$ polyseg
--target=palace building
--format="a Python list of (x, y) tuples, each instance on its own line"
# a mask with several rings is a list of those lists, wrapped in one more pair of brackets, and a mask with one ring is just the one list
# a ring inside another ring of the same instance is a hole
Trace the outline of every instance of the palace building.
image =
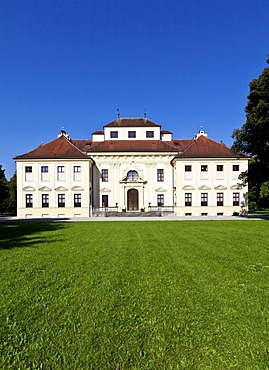
[(178, 216), (199, 216), (232, 215), (246, 210), (247, 187), (241, 186), (238, 175), (248, 169), (248, 157), (232, 151), (222, 143), (211, 140), (202, 129), (191, 139), (173, 139), (171, 131), (161, 129), (161, 125), (145, 118), (119, 118), (105, 125), (102, 130), (93, 132), (90, 140), (74, 140), (62, 130), (56, 139), (29, 152), (14, 158), (17, 164), (17, 216), (24, 218), (30, 217), (35, 218), (47, 217), (52, 218), (87, 217), (98, 215), (141, 211), (162, 214), (174, 214)]

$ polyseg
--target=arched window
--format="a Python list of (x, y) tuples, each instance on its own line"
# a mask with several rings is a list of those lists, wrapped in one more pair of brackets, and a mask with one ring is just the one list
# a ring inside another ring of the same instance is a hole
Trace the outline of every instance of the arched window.
[(127, 174), (127, 181), (137, 181), (138, 179), (138, 172), (133, 170), (131, 172), (130, 170)]

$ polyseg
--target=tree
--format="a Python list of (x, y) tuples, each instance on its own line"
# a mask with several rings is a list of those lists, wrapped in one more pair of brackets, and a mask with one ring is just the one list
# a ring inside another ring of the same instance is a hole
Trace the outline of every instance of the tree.
[(9, 195), (9, 197), (7, 207), (7, 212), (12, 214), (16, 214), (17, 208), (17, 181), (16, 172), (10, 179), (8, 183)]
[[(246, 121), (240, 129), (234, 130), (232, 137), (234, 141), (232, 148), (236, 151), (246, 154), (252, 157), (252, 159), (249, 164), (249, 170), (247, 174), (245, 174), (249, 185), (249, 200), (250, 204), (257, 204), (258, 207), (262, 207), (269, 206), (269, 197), (264, 196), (265, 192), (261, 189), (267, 189), (266, 183), (269, 181), (269, 67), (266, 67), (257, 79), (253, 79), (250, 83), (250, 92), (248, 96), (248, 102), (245, 109), (246, 113)], [(267, 63), (269, 64), (269, 57), (268, 55)]]
[(2, 169), (2, 165), (0, 165), (0, 214), (4, 213), (6, 210), (6, 206), (9, 195), (8, 182), (5, 176), (5, 170)]

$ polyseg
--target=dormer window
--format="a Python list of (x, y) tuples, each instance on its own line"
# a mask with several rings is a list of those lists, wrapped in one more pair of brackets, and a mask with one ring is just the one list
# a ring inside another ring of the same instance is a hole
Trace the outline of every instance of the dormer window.
[(130, 170), (127, 174), (127, 181), (137, 181), (138, 179), (138, 172), (133, 170), (131, 172)]
[(118, 131), (111, 131), (110, 134), (110, 138), (118, 138)]
[(128, 138), (136, 138), (136, 131), (128, 131)]

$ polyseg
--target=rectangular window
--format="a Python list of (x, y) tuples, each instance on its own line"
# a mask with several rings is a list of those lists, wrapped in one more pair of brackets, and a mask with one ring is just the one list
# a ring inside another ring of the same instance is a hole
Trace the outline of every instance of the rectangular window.
[(223, 165), (217, 165), (217, 171), (219, 172), (223, 172)]
[(101, 176), (102, 182), (108, 182), (108, 169), (102, 169), (101, 172)]
[(192, 194), (190, 193), (185, 193), (185, 206), (192, 206)]
[(233, 193), (233, 206), (239, 206), (240, 204), (240, 195), (237, 191), (236, 193)]
[(48, 166), (41, 166), (41, 181), (48, 181), (49, 179)]
[(42, 194), (42, 208), (48, 208), (49, 206), (49, 195), (47, 194)]
[(58, 207), (65, 207), (65, 194), (58, 194)]
[(224, 193), (217, 193), (217, 206), (223, 206), (224, 202)]
[(128, 138), (136, 138), (136, 131), (128, 131)]
[(159, 182), (163, 182), (164, 180), (164, 170), (162, 169), (157, 169), (157, 181)]
[(108, 195), (102, 195), (102, 207), (108, 207)]
[(48, 173), (48, 166), (41, 166), (41, 173)]
[(192, 180), (192, 166), (190, 165), (185, 165), (185, 171), (184, 176), (185, 180)]
[(158, 207), (160, 207), (164, 206), (164, 194), (158, 194), (157, 197), (157, 203)]
[(110, 138), (118, 138), (118, 131), (111, 131), (110, 134)]
[(26, 208), (32, 208), (33, 206), (33, 195), (31, 194), (26, 194)]
[(32, 166), (26, 166), (25, 169), (25, 180), (28, 181), (29, 181), (33, 180), (32, 171)]
[(81, 194), (74, 194), (74, 207), (81, 207)]
[(208, 178), (208, 166), (206, 165), (201, 165), (201, 171), (200, 176), (201, 180), (207, 180)]
[(239, 170), (239, 165), (233, 165), (233, 170), (234, 172), (238, 172)]
[(65, 179), (65, 166), (57, 166), (57, 180), (60, 181), (64, 181)]
[(201, 206), (208, 206), (208, 193), (201, 193)]
[(146, 138), (154, 138), (154, 131), (146, 131)]
[(81, 179), (81, 166), (74, 166), (74, 180), (76, 181), (80, 181)]

